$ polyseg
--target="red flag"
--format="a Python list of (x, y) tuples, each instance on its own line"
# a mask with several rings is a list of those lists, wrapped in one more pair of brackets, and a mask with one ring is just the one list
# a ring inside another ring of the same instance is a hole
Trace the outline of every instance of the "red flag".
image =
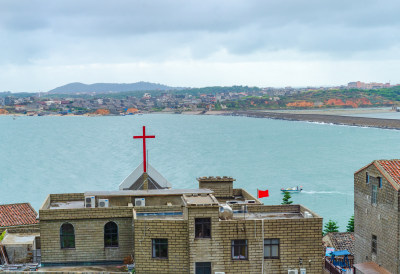
[(257, 198), (269, 197), (269, 192), (268, 190), (262, 191), (264, 190), (258, 190), (258, 193)]

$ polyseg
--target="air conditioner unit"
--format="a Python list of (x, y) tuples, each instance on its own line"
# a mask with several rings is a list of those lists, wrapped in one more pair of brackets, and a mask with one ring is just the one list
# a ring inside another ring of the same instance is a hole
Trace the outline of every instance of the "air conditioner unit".
[(107, 199), (99, 199), (98, 206), (98, 207), (102, 208), (106, 208), (109, 207), (109, 200)]
[(254, 204), (257, 202), (254, 200), (245, 200), (245, 203), (250, 204)]
[(85, 199), (85, 208), (95, 208), (95, 196), (86, 196)]
[(300, 274), (306, 274), (306, 269), (304, 268), (300, 268)]
[(288, 272), (288, 274), (298, 274), (298, 270), (296, 269), (289, 269)]
[(135, 206), (145, 206), (145, 198), (135, 198)]

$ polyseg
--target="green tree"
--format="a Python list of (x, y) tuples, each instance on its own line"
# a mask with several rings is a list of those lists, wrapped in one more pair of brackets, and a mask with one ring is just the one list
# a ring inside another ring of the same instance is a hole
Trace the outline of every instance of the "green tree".
[(330, 220), (329, 219), (328, 223), (326, 223), (324, 227), (324, 232), (323, 230), (324, 234), (326, 234), (332, 232), (339, 232), (339, 226), (338, 226), (336, 221)]
[(289, 192), (285, 191), (284, 194), (284, 196), (282, 200), (282, 204), (281, 202), (282, 205), (287, 204), (291, 204), (294, 202), (290, 200), (291, 198), (291, 194)]
[(347, 232), (354, 232), (354, 215), (352, 215), (349, 220), (348, 223), (347, 228)]

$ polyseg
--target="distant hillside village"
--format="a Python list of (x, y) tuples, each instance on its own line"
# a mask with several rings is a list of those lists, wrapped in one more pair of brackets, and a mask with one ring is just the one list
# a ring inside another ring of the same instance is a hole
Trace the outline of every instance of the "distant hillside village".
[(392, 86), (388, 83), (374, 83), (352, 82), (345, 86), (336, 87), (302, 88), (256, 88), (236, 86), (232, 87), (212, 87), (196, 89), (160, 90), (125, 92), (87, 92), (71, 91), (66, 94), (48, 93), (0, 93), (0, 114), (49, 115), (82, 115), (86, 114), (97, 115), (127, 115), (139, 112), (173, 112), (222, 110), (289, 109), (322, 108), (342, 107), (354, 108), (363, 107), (396, 106), (400, 104), (400, 85)]
[[(59, 271), (68, 267), (68, 271), (84, 271), (89, 267), (95, 267), (97, 272), (134, 271), (138, 273), (193, 273), (197, 274), (250, 273), (314, 274), (329, 273), (339, 274), (352, 273), (400, 273), (400, 264), (398, 257), (400, 247), (399, 228), (400, 160), (379, 160), (371, 162), (354, 173), (354, 219), (348, 233), (335, 232), (334, 226), (329, 229), (331, 222), (326, 223), (323, 236), (323, 219), (312, 209), (284, 202), (279, 205), (265, 205), (257, 198), (244, 189), (234, 187), (235, 178), (225, 176), (205, 176), (197, 178), (197, 188), (189, 184), (187, 189), (177, 189), (152, 166), (147, 161), (144, 152), (143, 161), (114, 191), (84, 191), (77, 193), (48, 194), (38, 213), (27, 203), (0, 205), (0, 270), (12, 271), (27, 270)], [(143, 126), (143, 135), (134, 139), (155, 138), (146, 134)]]

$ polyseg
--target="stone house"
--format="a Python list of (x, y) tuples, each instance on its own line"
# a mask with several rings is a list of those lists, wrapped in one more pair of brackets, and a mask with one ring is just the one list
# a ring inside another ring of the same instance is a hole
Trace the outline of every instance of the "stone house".
[(323, 248), (321, 244), (322, 218), (302, 205), (286, 205), (266, 206), (243, 189), (233, 189), (233, 179), (229, 177), (200, 177), (198, 189), (130, 189), (124, 190), (61, 194), (50, 194), (44, 202), (40, 210), (41, 253), (43, 266), (60, 265), (109, 264), (126, 262), (133, 259), (135, 263), (136, 273), (304, 273), (322, 273)]
[(400, 273), (400, 266), (399, 259), (400, 255), (399, 218), (399, 201), (400, 179), (400, 160), (375, 160), (354, 173), (354, 207), (355, 215), (354, 219), (355, 249), (355, 258), (356, 268), (360, 269), (375, 268), (384, 268), (391, 273)]

